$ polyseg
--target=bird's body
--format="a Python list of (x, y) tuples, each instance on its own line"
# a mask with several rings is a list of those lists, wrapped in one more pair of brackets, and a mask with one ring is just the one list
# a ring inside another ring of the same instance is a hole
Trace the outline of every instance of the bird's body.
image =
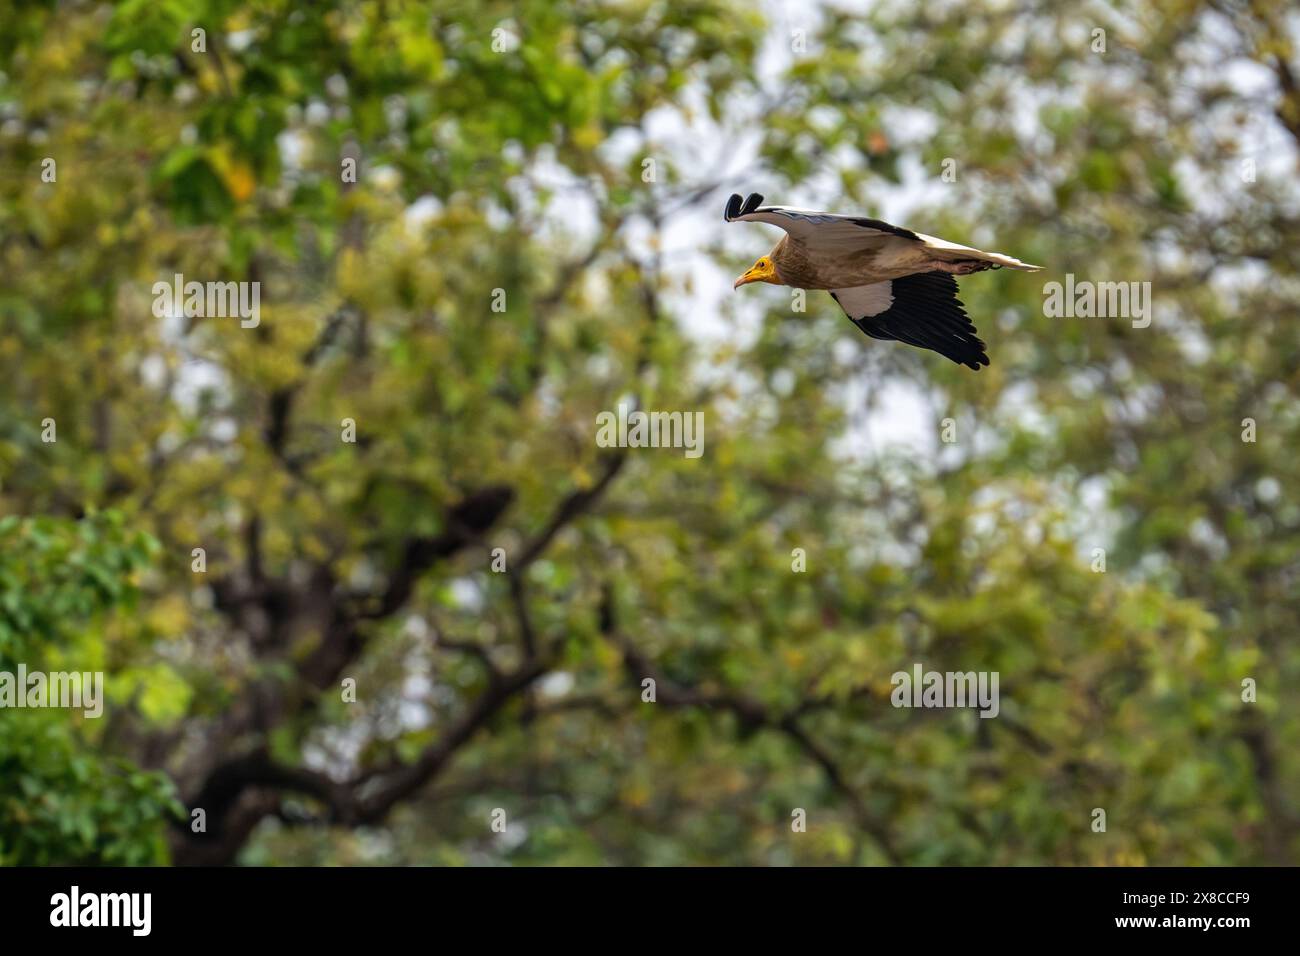
[(775, 206), (761, 207), (762, 197), (752, 193), (746, 201), (736, 194), (729, 200), (724, 219), (766, 222), (780, 227), (788, 233), (735, 284), (760, 281), (800, 288), (828, 290), (858, 327), (871, 337), (896, 340), (939, 352), (955, 362), (977, 369), (989, 362), (982, 343), (956, 295), (955, 276), (1002, 267), (1034, 272), (1041, 268), (999, 253), (990, 253), (911, 231), (878, 220)]
[(788, 235), (779, 241), (770, 254), (782, 285), (813, 290), (840, 289), (884, 281), (927, 270), (930, 259), (924, 247), (888, 236), (881, 236), (878, 241), (831, 256), (813, 257), (802, 243), (792, 241)]

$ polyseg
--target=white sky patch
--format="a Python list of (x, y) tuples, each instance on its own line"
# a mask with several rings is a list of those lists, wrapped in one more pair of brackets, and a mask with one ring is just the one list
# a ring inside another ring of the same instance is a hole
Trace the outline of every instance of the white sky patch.
[(541, 697), (554, 700), (568, 695), (573, 689), (575, 682), (572, 674), (566, 671), (555, 671), (546, 675), (537, 682), (537, 691)]
[(220, 443), (230, 443), (238, 436), (238, 423), (230, 417), (221, 417), (213, 420), (206, 429), (213, 440)]
[(222, 397), (230, 394), (230, 377), (222, 366), (203, 359), (195, 358), (185, 362), (178, 371), (172, 393), (172, 397), (187, 415), (196, 415), (199, 411), (204, 395), (216, 397), (218, 405), (225, 404)]
[(412, 234), (417, 234), (440, 216), (443, 210), (443, 205), (436, 197), (426, 194), (409, 205), (404, 212), (404, 221), (406, 229)]
[(836, 457), (849, 460), (859, 458), (865, 453), (878, 454), (886, 452), (906, 453), (910, 457), (922, 460), (933, 460), (939, 449), (940, 438), (929, 395), (916, 383), (902, 379), (872, 380), (871, 374), (862, 374), (849, 381), (846, 403), (849, 412), (847, 432), (834, 442), (833, 451)]
[(450, 587), (451, 596), (454, 603), (458, 608), (472, 612), (477, 612), (483, 609), (485, 602), (482, 590), (472, 579), (462, 577), (451, 580)]
[(151, 354), (146, 356), (141, 360), (139, 368), (141, 380), (147, 387), (154, 389), (162, 388), (166, 382), (167, 374), (167, 363), (163, 356), (156, 354)]
[(1277, 479), (1270, 476), (1266, 476), (1258, 480), (1255, 486), (1255, 495), (1257, 499), (1266, 504), (1271, 504), (1277, 501), (1281, 496), (1281, 486)]
[(287, 172), (300, 172), (310, 151), (310, 140), (306, 133), (298, 128), (290, 127), (281, 132), (276, 140), (282, 167)]

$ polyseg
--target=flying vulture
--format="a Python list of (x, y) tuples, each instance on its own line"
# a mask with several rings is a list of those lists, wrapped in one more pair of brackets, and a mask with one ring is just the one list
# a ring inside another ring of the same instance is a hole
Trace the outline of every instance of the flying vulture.
[(725, 221), (758, 221), (780, 226), (787, 234), (735, 282), (734, 287), (757, 281), (806, 289), (827, 289), (853, 322), (871, 338), (898, 341), (942, 354), (954, 362), (976, 370), (990, 363), (983, 344), (957, 296), (956, 277), (1004, 266), (1023, 271), (1037, 271), (1042, 268), (999, 253), (986, 252), (894, 226), (879, 220), (778, 206), (761, 206), (762, 195), (731, 195), (724, 214)]

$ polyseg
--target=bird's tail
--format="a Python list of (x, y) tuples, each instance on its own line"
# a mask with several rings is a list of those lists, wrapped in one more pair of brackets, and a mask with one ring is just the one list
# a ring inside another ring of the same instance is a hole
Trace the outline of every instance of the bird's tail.
[(944, 262), (955, 262), (974, 259), (1017, 270), (1031, 272), (1039, 271), (1044, 267), (1026, 263), (1013, 257), (1000, 253), (983, 251), (926, 235), (917, 234), (934, 258)]
[(1021, 271), (1032, 272), (1040, 271), (1044, 268), (1040, 265), (1030, 264), (1004, 254), (985, 252), (975, 250), (971, 258), (975, 258), (1001, 266)]

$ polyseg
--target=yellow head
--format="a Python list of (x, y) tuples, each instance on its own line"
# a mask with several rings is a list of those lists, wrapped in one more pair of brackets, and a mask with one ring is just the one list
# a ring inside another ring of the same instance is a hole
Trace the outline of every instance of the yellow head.
[(743, 275), (734, 282), (733, 289), (737, 289), (744, 284), (760, 281), (775, 284), (782, 284), (777, 275), (771, 256), (765, 256), (758, 259), (754, 265)]

